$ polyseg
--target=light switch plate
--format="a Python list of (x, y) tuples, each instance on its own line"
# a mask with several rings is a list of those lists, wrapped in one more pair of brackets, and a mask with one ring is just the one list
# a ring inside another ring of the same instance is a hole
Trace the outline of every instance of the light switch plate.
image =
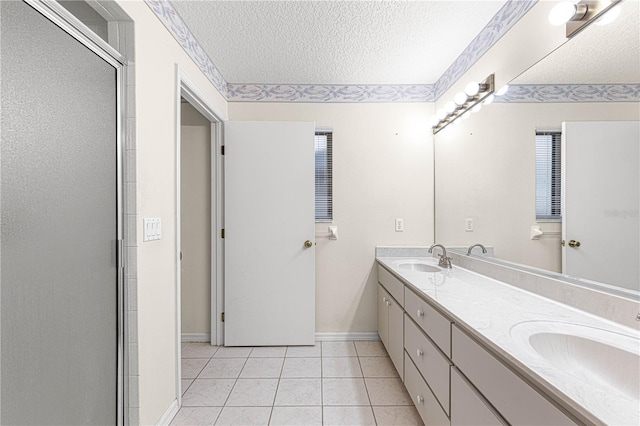
[(143, 218), (143, 240), (144, 242), (160, 240), (161, 238), (161, 218)]
[(398, 232), (403, 232), (404, 230), (404, 222), (403, 218), (395, 218), (395, 231)]

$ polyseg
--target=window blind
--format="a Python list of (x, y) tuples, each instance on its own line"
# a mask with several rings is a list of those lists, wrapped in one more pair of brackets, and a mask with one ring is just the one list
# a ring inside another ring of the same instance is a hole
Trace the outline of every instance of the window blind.
[(315, 218), (316, 222), (331, 222), (333, 218), (332, 189), (332, 132), (324, 131), (317, 131), (315, 135)]
[(561, 221), (561, 132), (557, 131), (550, 131), (544, 132), (536, 131), (536, 220), (542, 222)]

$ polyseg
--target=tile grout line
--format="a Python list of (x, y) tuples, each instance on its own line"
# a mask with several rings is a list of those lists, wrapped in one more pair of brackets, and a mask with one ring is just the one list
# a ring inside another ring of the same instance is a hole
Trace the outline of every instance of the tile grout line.
[[(358, 356), (358, 363), (360, 367), (362, 375), (363, 375), (363, 383), (365, 387), (366, 394), (369, 401), (369, 405), (374, 421), (376, 425), (378, 424), (373, 407), (371, 399), (365, 378), (360, 359), (360, 356)], [(357, 350), (356, 348), (356, 352), (357, 354)], [(355, 342), (354, 345), (355, 347)]]

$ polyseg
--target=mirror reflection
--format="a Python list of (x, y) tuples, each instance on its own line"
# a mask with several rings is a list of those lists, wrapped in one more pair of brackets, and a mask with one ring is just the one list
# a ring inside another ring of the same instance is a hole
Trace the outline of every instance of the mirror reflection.
[(436, 224), (436, 240), (450, 246), (467, 246), (479, 242), (492, 247), (496, 258), (640, 292), (639, 164), (640, 78), (640, 3), (623, 1), (621, 15), (610, 25), (591, 25), (511, 82), (509, 92), (466, 120), (458, 120), (435, 136)]

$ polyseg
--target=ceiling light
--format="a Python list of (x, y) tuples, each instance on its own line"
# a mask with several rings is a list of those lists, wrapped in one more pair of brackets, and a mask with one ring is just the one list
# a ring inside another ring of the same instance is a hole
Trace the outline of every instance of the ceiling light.
[(494, 94), (497, 96), (502, 96), (507, 93), (508, 89), (509, 91), (509, 86), (507, 85), (505, 85)]
[(476, 112), (480, 110), (484, 101), (488, 104), (492, 102), (495, 84), (495, 76), (492, 74), (479, 83), (473, 82), (467, 85), (464, 92), (457, 93), (454, 97), (454, 101), (449, 101), (445, 103), (443, 108), (439, 109), (436, 114), (436, 117), (431, 119), (431, 126), (435, 135), (450, 124), (455, 122), (459, 118), (467, 119), (471, 113), (471, 111)]
[(549, 22), (554, 25), (565, 25), (566, 38), (572, 37), (592, 23), (600, 21), (600, 24), (603, 25), (614, 20), (620, 12), (620, 10), (612, 11), (621, 0), (565, 0), (556, 4), (552, 9), (549, 15)]
[(467, 94), (463, 92), (460, 92), (455, 95), (454, 100), (455, 103), (460, 106), (464, 105), (467, 102), (468, 98)]
[(619, 4), (614, 6), (607, 11), (598, 19), (595, 22), (596, 25), (607, 25), (611, 23), (617, 19), (621, 13), (621, 5)]
[(480, 85), (476, 82), (471, 82), (466, 85), (465, 89), (465, 93), (470, 97), (472, 97), (479, 93)]
[(549, 14), (548, 20), (552, 25), (557, 26), (563, 25), (570, 21), (576, 15), (577, 9), (577, 5), (570, 1), (566, 0), (555, 5), (552, 9)]
[(447, 113), (451, 113), (455, 111), (456, 109), (456, 103), (452, 101), (450, 101), (445, 104), (444, 108)]
[(495, 97), (494, 96), (492, 93), (491, 95), (487, 96), (484, 101), (483, 103), (484, 105), (488, 105), (492, 103), (493, 102)]

